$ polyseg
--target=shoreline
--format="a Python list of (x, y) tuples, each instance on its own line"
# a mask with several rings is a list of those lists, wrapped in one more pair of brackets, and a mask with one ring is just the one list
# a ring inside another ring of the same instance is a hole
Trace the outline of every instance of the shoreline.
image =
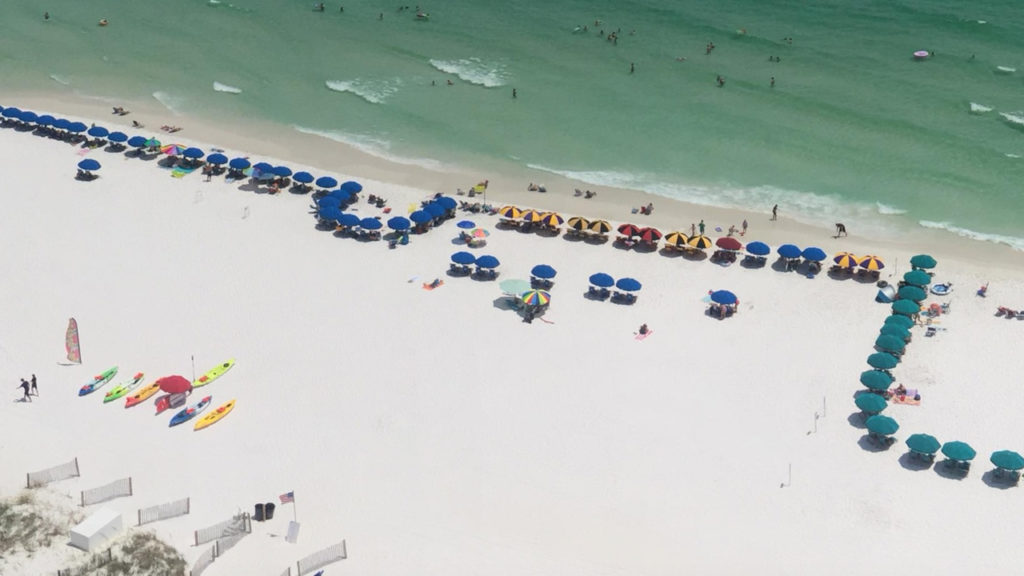
[[(131, 116), (112, 116), (109, 110), (114, 100), (105, 97), (33, 92), (9, 96), (7, 104), (81, 119), (132, 133), (150, 134), (193, 144), (207, 149), (214, 146), (294, 164), (303, 164), (325, 173), (334, 173), (455, 196), (459, 200), (470, 198), (455, 195), (456, 190), (467, 190), (478, 181), (491, 180), (487, 201), (495, 206), (508, 205), (558, 212), (567, 218), (573, 216), (654, 226), (664, 233), (689, 230), (689, 224), (704, 219), (709, 237), (723, 236), (730, 225), (738, 227), (745, 218), (752, 224), (744, 241), (762, 240), (774, 248), (783, 243), (794, 243), (801, 247), (818, 246), (831, 255), (844, 250), (859, 255), (878, 254), (888, 265), (918, 253), (931, 253), (978, 272), (997, 270), (1006, 277), (1016, 277), (1016, 272), (1024, 267), (1024, 253), (1005, 244), (965, 238), (945, 230), (920, 227), (910, 230), (889, 230), (891, 236), (860, 236), (855, 229), (850, 236), (834, 239), (832, 226), (814, 226), (788, 218), (782, 206), (779, 221), (769, 222), (770, 214), (690, 203), (630, 188), (600, 187), (541, 170), (524, 169), (510, 164), (474, 167), (438, 163), (437, 169), (386, 159), (322, 136), (302, 132), (289, 125), (282, 135), (282, 126), (256, 119), (240, 123), (171, 112), (157, 102), (119, 101), (115, 104), (130, 110)], [(183, 131), (170, 135), (155, 128), (166, 123), (185, 125)], [(598, 194), (591, 200), (573, 196), (573, 189), (592, 189)], [(653, 215), (631, 214), (632, 208), (655, 203)], [(527, 191), (529, 182), (543, 183), (549, 191), (545, 193)], [(130, 121), (138, 120), (147, 127), (135, 130)], [(263, 134), (278, 134), (269, 139)]]

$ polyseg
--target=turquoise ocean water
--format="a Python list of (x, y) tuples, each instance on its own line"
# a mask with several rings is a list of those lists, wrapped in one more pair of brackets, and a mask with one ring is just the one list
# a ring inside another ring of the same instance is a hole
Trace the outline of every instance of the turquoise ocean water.
[[(399, 2), (329, 1), (321, 14), (308, 1), (260, 0), (54, 0), (14, 1), (0, 5), (0, 85), (11, 90), (66, 91), (131, 100), (154, 99), (174, 111), (241, 122), (253, 117), (355, 145), (376, 155), (426, 163), (433, 159), (470, 165), (495, 160), (562, 174), (594, 183), (635, 188), (692, 202), (768, 210), (775, 203), (809, 221), (900, 227), (927, 226), (1024, 248), (1024, 60), (1024, 13), (1014, 1), (994, 0), (981, 5), (943, 0), (820, 2), (725, 0), (718, 2), (635, 0), (552, 0), (545, 2), (450, 0), (420, 6), (430, 19), (416, 19), (416, 5), (401, 11)], [(935, 54), (918, 62), (911, 53), (924, 49)]]

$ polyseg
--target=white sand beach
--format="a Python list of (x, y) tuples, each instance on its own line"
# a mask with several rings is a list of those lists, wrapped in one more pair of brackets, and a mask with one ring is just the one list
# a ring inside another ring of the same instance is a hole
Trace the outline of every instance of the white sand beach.
[[(500, 258), (499, 279), (528, 278), (531, 267), (545, 262), (558, 270), (549, 311), (531, 324), (504, 306), (498, 283), (446, 276), (450, 253), (464, 249), (453, 220), (390, 251), (386, 242), (360, 242), (315, 229), (308, 195), (255, 193), (218, 177), (207, 183), (198, 171), (179, 179), (151, 162), (101, 150), (89, 151), (9, 128), (0, 129), (4, 206), (0, 219), (3, 321), (0, 325), (0, 371), (12, 401), (20, 378), (36, 373), (41, 394), (30, 403), (0, 402), (0, 498), (14, 498), (25, 486), (25, 473), (78, 458), (82, 475), (44, 489), (75, 507), (80, 491), (131, 475), (135, 495), (101, 504), (122, 513), (130, 526), (139, 508), (190, 496), (191, 514), (127, 531), (150, 530), (180, 550), (190, 565), (208, 546), (193, 546), (193, 532), (293, 490), (296, 497), (207, 569), (207, 575), (280, 574), (303, 556), (345, 539), (349, 558), (326, 568), (326, 574), (784, 574), (857, 573), (866, 568), (905, 575), (1015, 569), (1016, 520), (1022, 508), (1017, 490), (990, 482), (992, 451), (1024, 449), (1014, 427), (1024, 407), (1017, 380), (1024, 369), (1019, 347), (1024, 321), (993, 317), (998, 306), (1024, 309), (1024, 255), (1001, 246), (928, 235), (830, 238), (830, 230), (767, 217), (658, 200), (653, 216), (629, 215), (629, 207), (646, 203), (641, 193), (601, 193), (589, 201), (572, 196), (573, 182), (548, 180), (548, 194), (526, 193), (526, 182), (490, 174), (434, 173), (333, 152), (276, 148), (247, 134), (190, 127), (169, 139), (338, 178), (358, 180), (402, 216), (409, 205), (488, 177), (489, 201), (685, 231), (703, 217), (713, 231), (749, 219), (749, 239), (879, 255), (887, 264), (880, 278), (896, 284), (914, 254), (931, 253), (938, 261), (934, 280), (954, 283), (953, 295), (926, 300), (951, 304), (931, 338), (916, 326), (896, 381), (921, 391), (921, 406), (890, 405), (885, 412), (901, 424), (893, 447), (872, 450), (853, 398), (889, 305), (876, 303), (874, 283), (730, 266), (497, 229), (495, 216), (459, 213), (491, 231), (486, 246), (472, 251)], [(168, 413), (154, 417), (152, 402), (128, 409), (76, 391), (97, 373), (118, 365), (117, 383), (142, 370), (148, 382), (163, 375), (200, 373), (231, 357), (237, 366), (205, 389), (215, 405), (237, 398), (234, 412), (209, 429), (167, 428)], [(918, 432), (969, 443), (979, 452), (966, 479), (946, 478), (940, 461), (925, 470), (907, 466), (905, 437)], [(49, 574), (86, 556), (61, 544), (45, 552), (0, 558), (0, 573)], [(590, 274), (637, 278), (644, 286), (632, 307), (585, 299)], [(730, 289), (740, 297), (739, 314), (722, 321), (705, 316), (705, 294)], [(63, 331), (71, 316), (80, 326), (83, 364), (64, 366)], [(19, 105), (114, 124), (80, 106), (39, 99)], [(75, 181), (75, 165), (85, 156), (102, 162), (97, 181)], [(297, 544), (283, 538), (293, 514), (302, 526)], [(357, 215), (385, 216), (361, 198)], [(643, 322), (654, 331), (645, 341), (634, 337)], [(421, 287), (437, 277), (445, 283), (432, 291)], [(974, 295), (988, 281), (987, 299)]]

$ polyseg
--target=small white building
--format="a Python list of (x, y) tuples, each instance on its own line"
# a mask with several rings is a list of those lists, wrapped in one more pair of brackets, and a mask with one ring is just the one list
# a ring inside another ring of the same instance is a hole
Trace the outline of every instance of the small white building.
[(70, 545), (86, 551), (92, 551), (120, 533), (123, 528), (122, 516), (118, 513), (106, 508), (101, 508), (92, 514), (79, 524), (70, 530)]

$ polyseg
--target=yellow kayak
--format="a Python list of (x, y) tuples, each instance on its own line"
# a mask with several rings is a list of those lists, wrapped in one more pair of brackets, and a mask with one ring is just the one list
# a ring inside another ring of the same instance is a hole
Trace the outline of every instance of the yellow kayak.
[(208, 371), (193, 382), (193, 388), (195, 388), (207, 385), (217, 379), (233, 367), (235, 363), (235, 359), (231, 359)]
[(137, 392), (126, 399), (125, 407), (128, 408), (141, 403), (157, 393), (160, 389), (159, 380), (143, 387)]
[(197, 431), (207, 427), (215, 423), (227, 415), (233, 408), (237, 400), (234, 399), (209, 412), (197, 421), (193, 429)]

